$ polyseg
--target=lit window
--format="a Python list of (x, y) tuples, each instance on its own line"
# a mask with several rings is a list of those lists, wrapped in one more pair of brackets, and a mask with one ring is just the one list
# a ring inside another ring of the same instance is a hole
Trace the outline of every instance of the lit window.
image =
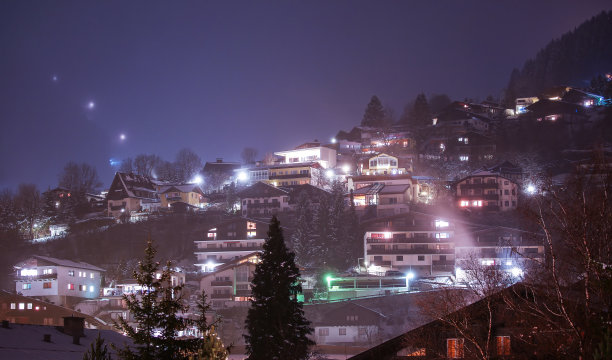
[(52, 274), (53, 270), (51, 269), (44, 269), (43, 272), (43, 274)]
[(24, 269), (22, 270), (21, 271), (21, 275), (24, 276), (37, 276), (37, 270), (35, 269)]
[(257, 223), (248, 221), (247, 224), (247, 229), (250, 230), (256, 230), (256, 224)]
[(73, 270), (69, 270), (68, 272), (68, 276), (74, 276), (74, 271)]
[(469, 160), (469, 156), (465, 155), (462, 155), (459, 157), (460, 161), (467, 161)]
[(93, 279), (94, 279), (95, 276), (93, 272), (91, 273), (90, 274), (90, 278)]
[(501, 356), (505, 356), (510, 355), (510, 337), (508, 336), (496, 336), (496, 341), (497, 355)]
[(25, 308), (25, 303), (19, 303), (19, 310), (24, 310)]
[(26, 283), (22, 284), (22, 289), (25, 290), (31, 290), (31, 283)]
[(449, 227), (449, 223), (448, 221), (440, 220), (436, 220), (435, 223), (435, 227), (438, 228), (444, 228)]
[(214, 232), (209, 232), (208, 234), (208, 238), (214, 238), (216, 233)]
[(250, 238), (255, 237), (256, 235), (256, 231), (248, 231), (247, 233), (247, 237)]
[(44, 282), (43, 285), (43, 289), (48, 289), (52, 288), (52, 283), (50, 282)]
[(491, 266), (495, 264), (494, 260), (488, 259), (483, 259), (481, 262), (482, 265), (487, 266)]
[(469, 206), (469, 201), (462, 200), (460, 203), (461, 208), (462, 207), (466, 207)]
[(70, 290), (74, 290), (74, 284), (70, 283), (68, 284), (67, 285), (67, 289)]
[(31, 310), (33, 308), (33, 304), (31, 303), (27, 303), (27, 309)]
[(449, 234), (447, 233), (436, 233), (436, 238), (440, 239), (444, 239), (449, 238)]
[(475, 200), (473, 201), (472, 202), (472, 206), (477, 207), (482, 207), (482, 201), (480, 200)]
[(454, 339), (447, 339), (447, 358), (455, 359), (458, 358), (463, 358), (463, 351), (464, 339), (462, 338), (456, 338)]
[(92, 285), (89, 286), (89, 291), (92, 292), (94, 292), (94, 286)]
[(17, 309), (16, 308), (16, 303), (11, 303), (10, 305), (10, 309), (13, 310)]

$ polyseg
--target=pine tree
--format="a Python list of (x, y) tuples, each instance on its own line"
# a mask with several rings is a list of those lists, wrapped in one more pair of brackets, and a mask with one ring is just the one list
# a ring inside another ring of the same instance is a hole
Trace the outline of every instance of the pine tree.
[(309, 352), (309, 346), (315, 345), (308, 337), (312, 332), (309, 321), (305, 318), (301, 303), (298, 302), (297, 296), (302, 290), (299, 277), (299, 271), (294, 261), (294, 254), (288, 250), (285, 244), (279, 221), (274, 216), (271, 220), (267, 238), (264, 244), (260, 262), (256, 267), (252, 284), (252, 298), (246, 321), (246, 327), (248, 334), (244, 336), (247, 343), (247, 352), (249, 360), (292, 359), (307, 359)]
[(219, 321), (218, 319), (211, 324), (207, 324), (206, 312), (210, 311), (210, 305), (207, 301), (207, 296), (203, 290), (196, 302), (196, 307), (199, 318), (192, 322), (202, 335), (202, 339), (193, 339), (191, 348), (196, 350), (196, 354), (190, 355), (189, 360), (225, 360), (229, 355), (229, 347), (225, 347), (223, 343), (217, 335), (215, 330), (215, 326)]
[(377, 127), (383, 125), (386, 115), (385, 111), (379, 98), (374, 95), (371, 99), (366, 108), (361, 124), (363, 126)]
[(328, 264), (337, 268), (343, 268), (347, 260), (347, 241), (345, 222), (344, 186), (340, 182), (336, 181), (332, 186), (331, 200), (328, 219), (329, 223), (329, 235), (327, 240), (328, 246), (331, 249), (329, 257)]
[(297, 263), (303, 266), (312, 266), (313, 262), (317, 255), (315, 252), (315, 247), (313, 239), (313, 217), (310, 200), (306, 192), (302, 191), (298, 197), (296, 209), (296, 228), (292, 235), (292, 241)]
[(427, 99), (425, 95), (422, 93), (416, 97), (412, 110), (410, 118), (410, 122), (414, 129), (415, 130), (423, 128), (429, 125), (431, 121), (431, 114)]
[(83, 360), (110, 360), (112, 359), (106, 344), (104, 344), (104, 340), (100, 336), (99, 332), (98, 335), (94, 342), (90, 344), (90, 347), (83, 357)]
[(189, 309), (184, 303), (182, 296), (182, 285), (171, 286), (171, 268), (172, 264), (168, 262), (161, 272), (161, 276), (157, 276), (160, 265), (155, 259), (156, 250), (153, 246), (151, 239), (149, 239), (145, 251), (145, 256), (138, 266), (138, 270), (134, 272), (134, 277), (142, 289), (140, 294), (123, 295), (124, 300), (137, 325), (133, 328), (123, 316), (114, 324), (118, 329), (133, 339), (135, 345), (117, 350), (121, 359), (186, 359), (192, 342), (176, 338), (178, 331), (186, 329), (188, 321), (177, 315), (185, 312)]
[(320, 266), (324, 265), (328, 262), (330, 246), (328, 239), (329, 235), (329, 200), (327, 196), (323, 195), (319, 198), (319, 202), (314, 213), (313, 220), (315, 232), (314, 230), (312, 245), (312, 251), (316, 254), (318, 254), (314, 260), (313, 265), (316, 266)]

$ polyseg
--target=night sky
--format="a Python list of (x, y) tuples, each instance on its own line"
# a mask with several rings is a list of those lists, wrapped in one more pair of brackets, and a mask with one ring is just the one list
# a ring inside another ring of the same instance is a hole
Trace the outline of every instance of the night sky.
[(106, 187), (111, 183), (113, 171), (108, 161), (151, 152), (171, 161), (182, 147), (192, 148), (206, 162), (222, 156), (226, 161), (240, 161), (240, 153), (246, 145), (258, 149), (261, 158), (267, 152), (284, 150), (314, 139), (327, 141), (339, 130), (358, 125), (369, 98), (375, 94), (399, 116), (405, 104), (419, 93), (446, 93), (453, 98), (499, 96), (513, 67), (518, 67), (547, 43), (612, 5), (608, 1), (435, 1), (240, 1), (145, 1), (5, 1), (0, 1), (0, 188), (15, 188), (19, 182), (35, 183), (42, 189), (57, 185), (57, 177), (66, 161), (87, 162), (95, 166)]

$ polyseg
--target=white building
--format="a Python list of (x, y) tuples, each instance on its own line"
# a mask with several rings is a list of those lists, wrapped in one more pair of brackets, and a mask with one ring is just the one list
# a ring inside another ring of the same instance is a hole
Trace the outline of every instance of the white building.
[(250, 254), (237, 258), (232, 261), (218, 267), (214, 271), (203, 276), (200, 282), (200, 289), (208, 295), (211, 301), (211, 306), (215, 309), (242, 305), (248, 306), (251, 293), (251, 281), (256, 265), (259, 261), (259, 257), (258, 253), (250, 253)]
[(105, 270), (90, 264), (42, 256), (33, 256), (15, 265), (16, 273), (16, 292), (26, 296), (44, 299), (57, 305), (68, 306), (84, 298), (89, 299), (97, 298), (100, 293), (101, 275)]
[(368, 273), (381, 275), (390, 270), (396, 270), (406, 273), (412, 272), (417, 277), (426, 277), (442, 275), (450, 275), (454, 270), (455, 257), (454, 242), (454, 226), (449, 220), (428, 215), (411, 212), (407, 214), (394, 217), (391, 221), (373, 225), (366, 229), (364, 237), (364, 255)]
[(283, 163), (288, 164), (296, 163), (317, 162), (324, 168), (333, 168), (336, 166), (337, 152), (334, 148), (328, 147), (315, 142), (316, 143), (306, 143), (299, 146), (292, 150), (276, 152), (274, 154), (284, 158)]

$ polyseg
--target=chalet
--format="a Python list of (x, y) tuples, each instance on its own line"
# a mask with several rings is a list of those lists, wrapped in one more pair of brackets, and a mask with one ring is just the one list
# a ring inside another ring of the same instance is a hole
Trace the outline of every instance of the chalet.
[(314, 340), (319, 345), (348, 345), (371, 344), (379, 342), (382, 336), (381, 325), (387, 319), (383, 314), (364, 306), (354, 302), (341, 302), (336, 304), (331, 304), (326, 306), (327, 310), (321, 311), (320, 305), (305, 307), (305, 314), (310, 321), (314, 330)]
[(227, 185), (231, 182), (236, 170), (241, 168), (241, 164), (237, 162), (224, 162), (222, 158), (217, 158), (215, 162), (206, 162), (203, 168), (202, 173), (206, 180), (208, 186), (210, 186), (213, 191), (221, 191), (225, 185)]
[(243, 216), (255, 217), (260, 216), (270, 216), (289, 209), (289, 191), (285, 189), (262, 182), (258, 182), (253, 185), (239, 192), (237, 195), (241, 203), (241, 211)]
[(156, 185), (152, 180), (144, 176), (131, 173), (127, 173), (117, 172), (114, 178), (106, 198), (108, 203), (107, 208), (108, 214), (118, 219), (124, 216), (128, 216), (136, 218), (144, 214), (159, 210), (160, 202), (158, 195)]
[(161, 208), (163, 209), (172, 207), (179, 202), (187, 205), (191, 205), (191, 207), (202, 208), (206, 203), (206, 198), (200, 187), (196, 184), (174, 184), (170, 185), (166, 185), (160, 186), (158, 190), (161, 202)]

